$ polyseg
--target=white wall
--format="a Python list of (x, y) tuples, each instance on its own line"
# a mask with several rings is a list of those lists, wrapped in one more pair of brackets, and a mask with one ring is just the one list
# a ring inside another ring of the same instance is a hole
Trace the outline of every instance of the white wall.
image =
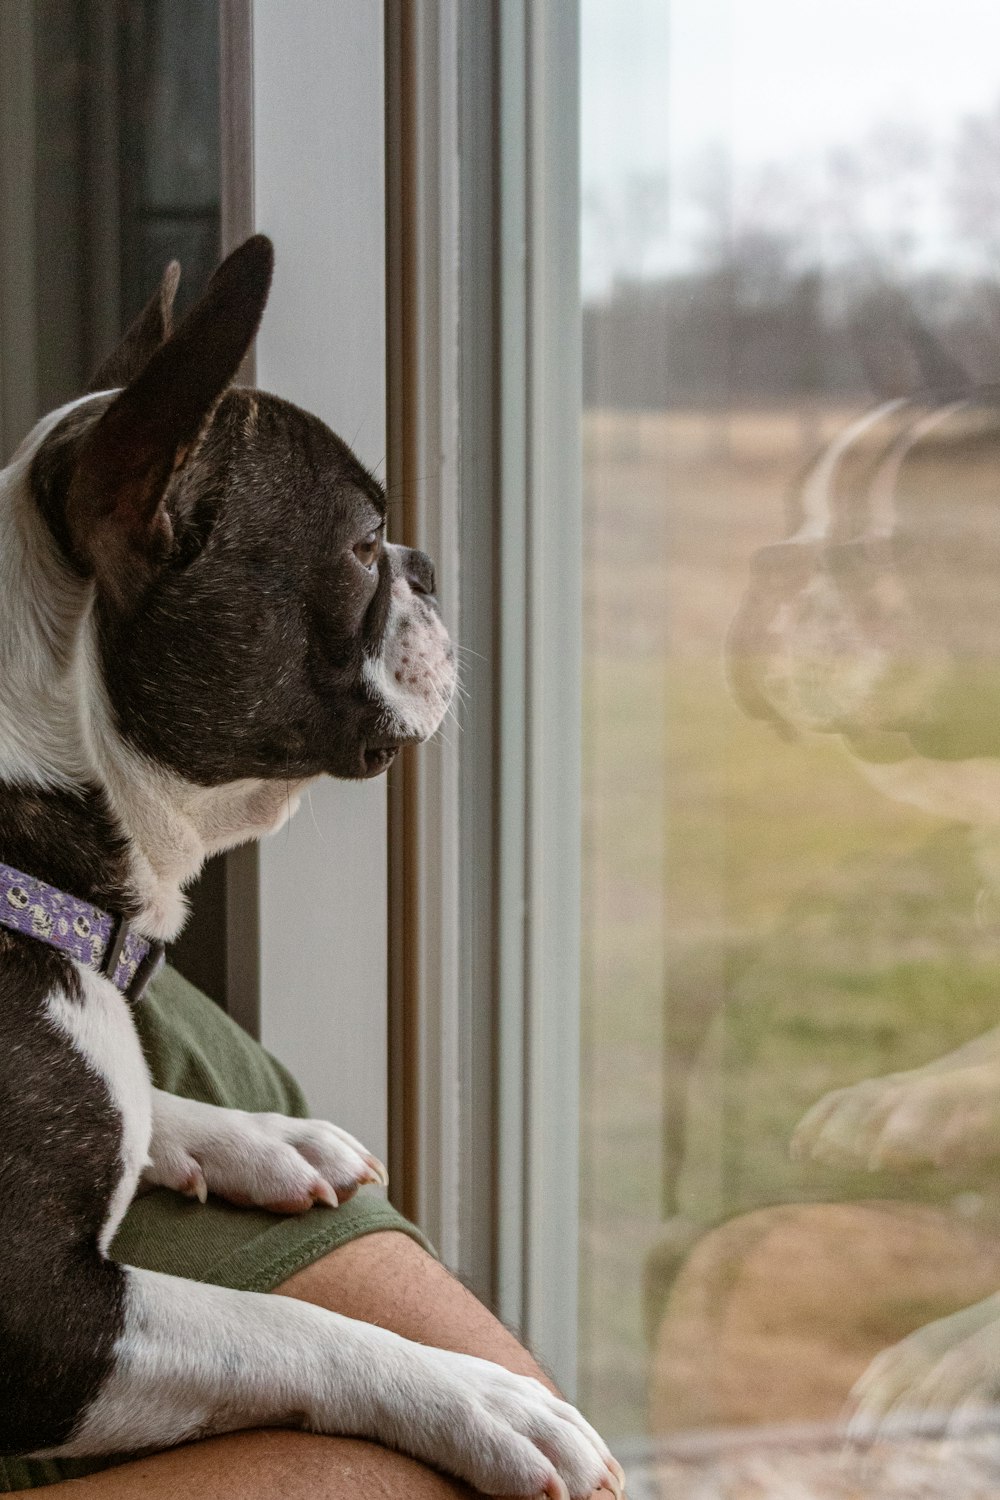
[[(385, 458), (385, 366), (383, 6), (375, 0), (254, 0), (254, 168), (256, 225), (274, 239), (277, 261), (274, 288), (257, 346), (257, 384), (319, 414), (374, 468)], [(314, 788), (290, 827), (260, 846), (261, 1038), (298, 1076), (317, 1115), (332, 1117), (384, 1156), (386, 1143), (386, 801), (384, 780), (360, 786), (326, 781)]]

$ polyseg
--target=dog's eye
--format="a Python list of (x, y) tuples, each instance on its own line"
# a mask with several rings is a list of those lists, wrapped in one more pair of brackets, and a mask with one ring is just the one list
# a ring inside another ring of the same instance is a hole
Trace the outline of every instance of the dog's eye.
[(354, 554), (360, 563), (367, 569), (373, 569), (381, 552), (381, 533), (375, 530), (353, 547)]

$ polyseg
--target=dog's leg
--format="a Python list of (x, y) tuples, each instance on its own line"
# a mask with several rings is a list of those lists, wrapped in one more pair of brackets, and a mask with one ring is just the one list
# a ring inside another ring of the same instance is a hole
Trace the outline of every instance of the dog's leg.
[(385, 1168), (352, 1135), (324, 1121), (296, 1119), (272, 1113), (250, 1113), (189, 1100), (154, 1090), (150, 1159), (141, 1179), (147, 1185), (164, 1186), (203, 1200), (209, 1191), (241, 1205), (251, 1203), (281, 1212), (300, 1212), (319, 1202), (335, 1206), (364, 1183), (387, 1183)]
[(297, 1300), (226, 1289), (141, 1270), (126, 1270), (125, 1321), (110, 1375), (64, 1445), (53, 1451), (63, 1457), (169, 1447), (194, 1438), (250, 1427), (290, 1426), (378, 1440), (466, 1480), (487, 1494), (581, 1499), (602, 1486), (620, 1495), (620, 1471), (600, 1438), (572, 1407), (554, 1397), (540, 1382), (511, 1373), (487, 1361), (414, 1343), (378, 1326), (353, 1320)]

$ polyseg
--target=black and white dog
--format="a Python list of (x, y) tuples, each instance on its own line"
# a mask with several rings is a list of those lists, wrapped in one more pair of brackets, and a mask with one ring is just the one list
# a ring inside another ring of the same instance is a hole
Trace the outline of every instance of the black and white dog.
[[(423, 1346), (292, 1299), (238, 1292), (118, 1265), (106, 1255), (113, 1234), (141, 1182), (298, 1211), (384, 1177), (383, 1169), (353, 1137), (327, 1123), (248, 1115), (173, 1098), (152, 1088), (129, 1011), (136, 965), (183, 924), (183, 889), (207, 855), (280, 826), (304, 783), (323, 773), (355, 779), (383, 772), (401, 744), (423, 740), (437, 728), (455, 688), (454, 653), (436, 607), (430, 559), (384, 540), (385, 498), (379, 485), (321, 421), (272, 396), (230, 386), (257, 329), (271, 281), (271, 244), (255, 236), (223, 263), (202, 300), (171, 335), (176, 266), (84, 397), (41, 421), (0, 476), (0, 856), (9, 908), (0, 936), (0, 1452), (73, 1456), (162, 1448), (198, 1436), (257, 1426), (293, 1425), (378, 1439), (495, 1493), (584, 1497), (601, 1486), (620, 1496), (621, 1471), (594, 1430), (540, 1384), (478, 1359)], [(107, 922), (114, 931), (87, 962), (59, 938), (62, 910), (73, 910), (76, 938)], [(37, 928), (25, 929), (22, 913), (36, 895)]]

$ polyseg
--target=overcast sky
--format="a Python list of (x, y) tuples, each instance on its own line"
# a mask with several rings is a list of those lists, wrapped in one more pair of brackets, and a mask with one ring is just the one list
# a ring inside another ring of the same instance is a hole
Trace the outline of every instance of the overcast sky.
[[(1000, 102), (1000, 0), (710, 0), (582, 0), (582, 175), (585, 194), (613, 208), (628, 178), (662, 176), (671, 194), (670, 236), (682, 236), (685, 220), (679, 205), (709, 147), (724, 146), (735, 183), (753, 178), (767, 164), (813, 167), (836, 147), (856, 145), (882, 122), (917, 127), (944, 148), (964, 116), (989, 110)], [(584, 245), (585, 278), (591, 291), (609, 280), (626, 251), (609, 231), (598, 237), (591, 226), (591, 243)], [(665, 229), (648, 255), (653, 270), (678, 254)], [(928, 209), (928, 236), (940, 240), (943, 229)]]

